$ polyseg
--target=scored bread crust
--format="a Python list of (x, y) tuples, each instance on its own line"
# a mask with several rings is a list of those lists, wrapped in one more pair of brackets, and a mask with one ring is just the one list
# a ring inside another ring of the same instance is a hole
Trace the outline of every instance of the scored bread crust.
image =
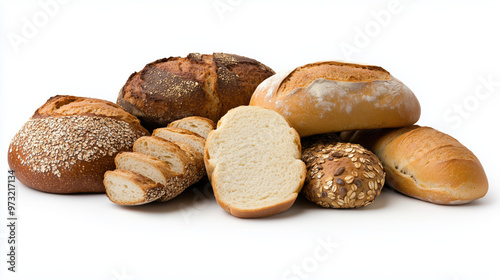
[(256, 60), (233, 54), (219, 53), (207, 54), (191, 53), (186, 57), (171, 57), (158, 60), (148, 64), (140, 71), (132, 74), (121, 89), (116, 103), (127, 111), (139, 118), (145, 127), (151, 130), (162, 127), (175, 120), (191, 116), (201, 116), (216, 121), (230, 109), (240, 105), (246, 105), (258, 84), (275, 73), (273, 70)]
[(382, 162), (387, 173), (386, 181), (391, 187), (404, 194), (422, 200), (438, 204), (463, 204), (485, 196), (488, 190), (488, 181), (482, 165), (474, 154), (453, 137), (429, 127), (422, 127), (415, 125), (397, 129), (386, 129), (362, 131), (347, 134), (342, 138), (361, 144), (374, 152)]
[(50, 98), (46, 103), (36, 110), (34, 114), (13, 138), (9, 146), (8, 159), (10, 168), (16, 171), (16, 176), (24, 185), (44, 192), (57, 193), (105, 192), (105, 188), (103, 183), (104, 173), (115, 168), (114, 158), (119, 152), (130, 151), (135, 140), (140, 137), (150, 133), (141, 126), (139, 120), (115, 104), (108, 101), (91, 98), (62, 95), (58, 95)]
[(369, 129), (406, 126), (414, 123), (420, 118), (420, 104), (411, 90), (381, 67), (331, 61), (326, 61), (303, 65), (292, 70), (275, 74), (261, 83), (255, 91), (251, 99), (250, 104), (272, 109), (284, 116), (302, 137), (310, 135), (358, 129)]
[(240, 106), (229, 111), (217, 124), (217, 128), (209, 133), (206, 140), (204, 158), (205, 165), (208, 176), (213, 188), (214, 194), (219, 205), (226, 211), (232, 215), (241, 218), (256, 218), (265, 217), (281, 213), (289, 209), (295, 201), (304, 183), (306, 172), (305, 164), (300, 160), (301, 154), (301, 149), (300, 138), (297, 132), (291, 127), (289, 123), (285, 121), (290, 129), (293, 140), (290, 142), (295, 144), (296, 154), (294, 156), (295, 160), (294, 162), (300, 167), (298, 172), (300, 176), (297, 182), (297, 189), (289, 194), (277, 203), (256, 208), (239, 207), (238, 205), (232, 204), (223, 200), (220, 194), (219, 187), (219, 176), (217, 172), (215, 172), (218, 163), (216, 158), (211, 157), (211, 150), (219, 148), (214, 138), (216, 138), (219, 133), (223, 133), (225, 126), (225, 124), (231, 122), (230, 118), (240, 110), (255, 110), (257, 115), (258, 110), (269, 110), (264, 108), (256, 106)]

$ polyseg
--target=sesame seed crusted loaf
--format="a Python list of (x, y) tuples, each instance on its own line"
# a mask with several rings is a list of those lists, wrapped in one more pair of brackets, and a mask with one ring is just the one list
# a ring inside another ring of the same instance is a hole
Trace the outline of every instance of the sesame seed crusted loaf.
[(411, 90), (381, 67), (331, 61), (324, 61), (305, 65), (292, 70), (278, 73), (265, 80), (256, 89), (251, 99), (250, 104), (272, 109), (283, 115), (297, 131), (301, 137), (318, 134), (358, 129), (368, 129), (407, 126), (415, 123), (420, 118), (420, 104)]
[(208, 118), (215, 122), (231, 108), (241, 105), (247, 105), (253, 92), (260, 82), (274, 74), (273, 70), (256, 60), (233, 54), (220, 53), (206, 54), (192, 53), (185, 57), (171, 57), (158, 60), (148, 64), (140, 71), (132, 74), (120, 91), (117, 101), (123, 108), (140, 119), (142, 124), (151, 131), (156, 128), (165, 126), (169, 123), (178, 119), (191, 116), (199, 116)]
[(425, 201), (438, 204), (464, 204), (485, 196), (488, 190), (488, 181), (484, 170), (479, 160), (472, 152), (451, 136), (429, 127), (413, 126), (394, 129), (362, 130), (351, 133), (342, 133), (342, 138), (355, 143), (359, 143), (371, 150), (379, 157), (387, 173), (387, 184), (403, 194)]
[(44, 192), (59, 193), (105, 192), (103, 183), (104, 173), (108, 170), (115, 169), (114, 158), (120, 151), (130, 151), (135, 140), (144, 135), (149, 135), (148, 131), (140, 125), (139, 120), (111, 102), (90, 98), (60, 95), (50, 98), (45, 104), (41, 106), (13, 138), (9, 146), (8, 159), (10, 168), (15, 170), (17, 178), (27, 186)]
[(335, 134), (327, 134), (308, 137), (303, 141), (306, 145), (303, 150), (302, 159), (306, 164), (307, 170), (307, 174), (304, 187), (302, 191), (308, 200), (327, 208), (356, 208), (369, 205), (373, 202), (380, 193), (383, 187), (385, 178), (385, 173), (379, 160), (373, 153), (356, 144), (337, 142), (340, 140)]

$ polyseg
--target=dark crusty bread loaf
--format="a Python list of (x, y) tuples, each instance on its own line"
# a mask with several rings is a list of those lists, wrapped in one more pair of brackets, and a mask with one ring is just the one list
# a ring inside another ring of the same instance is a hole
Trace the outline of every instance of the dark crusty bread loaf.
[(17, 178), (25, 185), (38, 190), (54, 193), (104, 192), (103, 178), (106, 171), (115, 168), (113, 159), (120, 151), (130, 151), (135, 140), (144, 135), (149, 135), (148, 131), (141, 126), (139, 120), (112, 102), (96, 99), (71, 96), (56, 96), (49, 99), (44, 105), (40, 107), (14, 137), (10, 144), (8, 156), (9, 166), (16, 171)]
[(143, 125), (150, 130), (160, 127), (165, 127), (170, 122), (189, 116), (199, 116), (208, 118), (215, 122), (231, 108), (249, 103), (252, 94), (259, 83), (274, 74), (273, 70), (256, 60), (232, 54), (216, 53), (209, 55), (192, 53), (185, 57), (171, 57), (158, 60), (148, 64), (140, 71), (132, 74), (120, 91), (117, 101), (123, 108), (140, 119)]
[(416, 125), (397, 129), (363, 130), (352, 133), (346, 133), (342, 135), (344, 139), (361, 144), (375, 153), (381, 161), (387, 174), (387, 184), (406, 195), (426, 201), (438, 204), (463, 204), (482, 197), (487, 193), (488, 183), (486, 175), (480, 162), (472, 152), (451, 136), (428, 127), (420, 127)]
[(251, 99), (250, 104), (275, 110), (284, 116), (302, 137), (317, 134), (358, 129), (369, 129), (407, 126), (415, 123), (420, 118), (420, 106), (417, 99), (410, 89), (381, 67), (332, 61), (312, 63), (291, 70), (279, 73), (267, 79), (258, 86)]

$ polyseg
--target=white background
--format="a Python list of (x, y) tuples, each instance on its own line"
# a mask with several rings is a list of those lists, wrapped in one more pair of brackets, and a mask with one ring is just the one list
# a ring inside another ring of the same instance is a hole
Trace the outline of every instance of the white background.
[[(4, 183), (1, 192), (1, 236), (0, 279), (214, 279), (407, 279), (498, 279), (499, 225), (500, 218), (498, 157), (498, 131), (500, 92), (499, 49), (500, 6), (498, 1), (400, 1), (302, 1), (72, 1), (43, 8), (48, 1), (0, 1), (0, 75), (1, 167)], [(6, 185), (8, 168), (6, 159), (8, 143), (25, 121), (50, 97), (57, 94), (85, 96), (115, 101), (119, 90), (131, 73), (160, 58), (191, 53), (229, 52), (254, 58), (279, 71), (310, 62), (332, 59), (362, 62), (382, 66), (410, 87), (420, 100), (423, 114), (418, 124), (431, 126), (452, 135), (473, 151), (481, 161), (488, 176), (490, 189), (485, 198), (463, 206), (440, 206), (416, 200), (386, 189), (370, 207), (354, 210), (321, 209), (301, 198), (288, 212), (265, 219), (245, 220), (230, 216), (217, 205), (213, 196), (204, 194), (205, 185), (200, 184), (168, 203), (125, 208), (113, 204), (103, 195), (58, 195), (42, 193), (17, 184), (18, 245), (16, 273), (7, 271)], [(482, 79), (494, 82), (488, 89)], [(463, 116), (456, 109), (465, 105)]]

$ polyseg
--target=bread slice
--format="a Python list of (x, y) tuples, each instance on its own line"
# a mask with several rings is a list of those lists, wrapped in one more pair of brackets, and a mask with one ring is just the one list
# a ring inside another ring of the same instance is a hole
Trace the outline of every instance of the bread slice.
[(163, 185), (155, 182), (148, 178), (133, 172), (122, 170), (115, 170), (111, 171), (107, 171), (104, 175), (104, 184), (107, 197), (114, 203), (122, 205), (138, 205), (151, 202), (161, 197), (165, 194)]
[(189, 168), (194, 168), (194, 163), (186, 152), (177, 145), (173, 143), (162, 138), (151, 136), (146, 136), (140, 138), (136, 140), (133, 146), (133, 151), (136, 152), (151, 156), (164, 162), (167, 163), (171, 171), (175, 173), (175, 175), (180, 175), (184, 176)]
[(197, 134), (205, 139), (208, 135), (208, 133), (216, 127), (215, 123), (211, 120), (206, 118), (195, 116), (187, 117), (170, 123), (167, 127), (172, 128), (178, 128), (185, 129)]
[(133, 172), (144, 176), (164, 186), (164, 194), (159, 201), (166, 201), (176, 196), (186, 189), (190, 185), (187, 185), (185, 177), (189, 177), (189, 174), (179, 175), (171, 171), (167, 163), (150, 156), (135, 152), (122, 152), (115, 159), (116, 168)]
[(189, 145), (195, 149), (198, 153), (202, 154), (204, 153), (205, 139), (197, 134), (185, 129), (170, 127), (166, 127), (164, 128), (159, 128), (154, 130), (152, 136), (159, 137), (169, 141), (176, 142), (181, 142)]
[(303, 185), (306, 173), (306, 166), (301, 160), (301, 147), (299, 135), (282, 116), (274, 111), (255, 106), (241, 106), (231, 110), (219, 121), (217, 129), (209, 133), (206, 143), (204, 158), (208, 175), (213, 187), (215, 196), (220, 206), (232, 215), (242, 218), (253, 218), (269, 216), (283, 212), (290, 208), (294, 202)]
[(171, 171), (167, 163), (150, 156), (139, 153), (129, 152), (122, 152), (115, 157), (115, 161), (116, 169), (124, 170), (133, 172), (144, 176), (152, 180), (165, 186), (167, 185), (167, 178), (171, 177), (176, 175), (176, 173)]

